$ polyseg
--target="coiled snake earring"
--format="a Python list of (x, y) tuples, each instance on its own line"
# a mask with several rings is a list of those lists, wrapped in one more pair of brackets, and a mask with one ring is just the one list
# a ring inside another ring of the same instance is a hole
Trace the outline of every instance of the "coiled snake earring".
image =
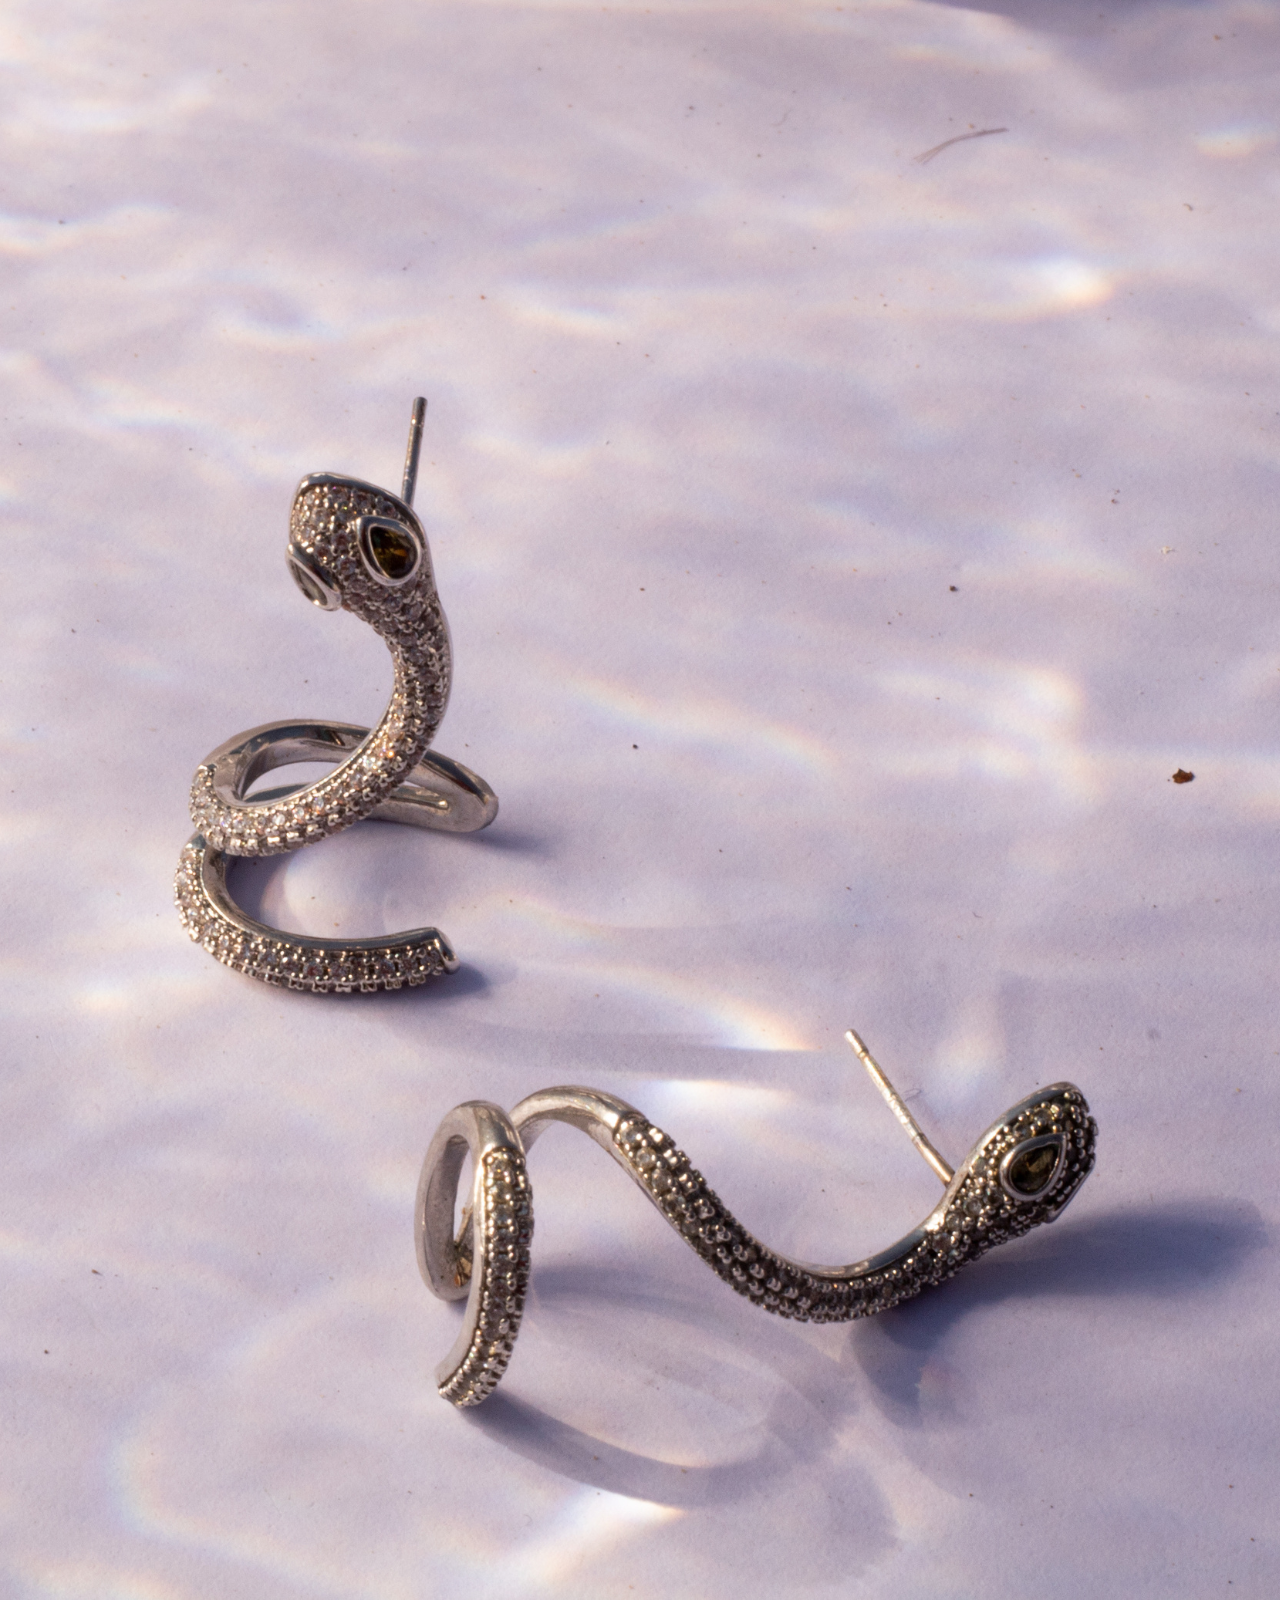
[[(445, 1117), (426, 1154), (414, 1214), (419, 1270), (436, 1296), (467, 1301), (463, 1324), (452, 1349), (435, 1371), (440, 1394), (458, 1406), (477, 1405), (495, 1390), (513, 1353), (528, 1285), (534, 1216), (526, 1153), (545, 1128), (558, 1120), (581, 1130), (608, 1152), (690, 1246), (728, 1286), (776, 1315), (803, 1321), (844, 1322), (884, 1311), (945, 1280), (995, 1246), (1059, 1217), (1093, 1167), (1097, 1129), (1083, 1096), (1071, 1083), (1058, 1082), (1019, 1101), (984, 1132), (955, 1170), (939, 1155), (855, 1032), (845, 1035), (919, 1150), (946, 1188), (938, 1204), (918, 1227), (876, 1255), (848, 1266), (822, 1267), (794, 1262), (758, 1242), (733, 1216), (670, 1137), (630, 1104), (608, 1093), (580, 1087), (552, 1088), (530, 1095), (508, 1113), (488, 1102), (467, 1102)], [(470, 1200), (455, 1236), (453, 1218), (460, 1172), (468, 1152), (474, 1164)]]
[[(303, 596), (323, 610), (346, 609), (373, 627), (391, 651), (395, 682), (387, 711), (373, 730), (351, 724), (289, 720), (267, 723), (227, 740), (200, 763), (191, 786), (190, 809), (197, 831), (183, 848), (174, 889), (180, 916), (191, 938), (228, 966), (272, 984), (319, 993), (393, 989), (457, 969), (457, 958), (440, 930), (428, 926), (385, 937), (341, 940), (283, 933), (250, 917), (234, 903), (227, 886), (228, 859), (285, 853), (332, 835), (365, 817), (456, 833), (484, 829), (497, 816), (498, 800), (487, 784), (463, 765), (428, 750), (447, 706), (452, 674), (451, 645), (422, 525), (412, 508), (426, 402), (419, 398), (414, 405), (401, 495), (341, 474), (322, 472), (303, 478), (293, 500), (286, 563)], [(317, 781), (248, 795), (254, 781), (275, 768), (299, 762), (329, 762), (333, 769)]]

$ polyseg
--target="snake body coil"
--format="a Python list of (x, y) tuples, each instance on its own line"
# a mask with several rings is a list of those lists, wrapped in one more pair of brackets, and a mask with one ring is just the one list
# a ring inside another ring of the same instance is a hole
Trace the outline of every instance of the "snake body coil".
[[(687, 1243), (730, 1288), (774, 1314), (802, 1321), (843, 1322), (879, 1313), (939, 1284), (995, 1246), (1058, 1217), (1093, 1167), (1097, 1127), (1078, 1088), (1059, 1082), (1018, 1102), (983, 1134), (949, 1182), (940, 1202), (918, 1227), (877, 1255), (847, 1266), (827, 1267), (798, 1263), (765, 1246), (740, 1224), (673, 1141), (634, 1107), (607, 1093), (579, 1087), (552, 1088), (527, 1097), (507, 1116), (497, 1105), (471, 1101), (446, 1117), (425, 1158), (416, 1211), (418, 1263), (428, 1285), (443, 1298), (469, 1298), (464, 1329), (435, 1374), (440, 1393), (457, 1405), (477, 1405), (496, 1387), (512, 1355), (528, 1282), (533, 1219), (526, 1151), (551, 1121), (564, 1121), (587, 1133), (615, 1159)], [(468, 1148), (475, 1164), (471, 1203), (456, 1239), (451, 1224), (459, 1171)]]
[[(498, 802), (489, 786), (464, 766), (428, 750), (447, 706), (452, 676), (451, 645), (423, 528), (411, 505), (424, 402), (415, 405), (403, 496), (346, 475), (318, 472), (303, 479), (293, 499), (287, 560), (303, 596), (324, 610), (345, 608), (375, 629), (391, 653), (395, 678), (388, 708), (373, 730), (342, 723), (282, 721), (262, 725), (225, 742), (201, 762), (191, 785), (190, 810), (197, 832), (183, 849), (175, 889), (179, 913), (190, 936), (226, 964), (269, 982), (320, 993), (395, 988), (455, 969), (458, 963), (443, 935), (436, 928), (418, 928), (387, 938), (333, 940), (283, 933), (251, 918), (234, 903), (227, 886), (228, 859), (286, 853), (339, 832), (365, 817), (460, 833), (486, 827), (497, 814)], [(326, 761), (333, 769), (316, 781), (248, 796), (254, 781), (275, 768), (301, 761)]]

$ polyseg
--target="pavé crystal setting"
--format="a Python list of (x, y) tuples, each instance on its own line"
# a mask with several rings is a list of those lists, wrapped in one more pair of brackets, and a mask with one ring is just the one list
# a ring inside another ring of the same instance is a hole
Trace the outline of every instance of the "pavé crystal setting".
[[(450, 1352), (435, 1370), (439, 1393), (460, 1408), (479, 1404), (497, 1387), (511, 1357), (523, 1313), (528, 1284), (533, 1218), (525, 1155), (507, 1117), (484, 1102), (469, 1102), (454, 1109), (438, 1128), (422, 1169), (415, 1209), (415, 1238), (419, 1270), (434, 1293), (447, 1300), (466, 1299), (462, 1326)], [(473, 1169), (470, 1199), (455, 1236), (453, 1221), (461, 1166), (469, 1154)]]
[[(437, 593), (426, 538), (412, 505), (425, 401), (415, 402), (402, 496), (347, 476), (322, 472), (303, 479), (293, 501), (287, 557), (288, 568), (305, 598), (325, 610), (345, 608), (374, 628), (390, 650), (395, 678), (388, 709), (373, 730), (348, 724), (286, 721), (262, 725), (227, 741), (202, 762), (193, 779), (189, 806), (197, 831), (184, 848), (174, 886), (179, 915), (189, 935), (224, 964), (268, 982), (321, 994), (397, 988), (457, 969), (457, 961), (439, 929), (422, 928), (380, 939), (333, 940), (288, 935), (249, 918), (235, 904), (227, 888), (227, 858), (267, 856), (293, 851), (371, 817), (460, 833), (488, 826), (499, 808), (492, 790), (471, 771), (429, 749), (448, 702), (452, 665), (448, 628)], [(249, 795), (263, 773), (300, 761), (324, 762), (332, 769), (315, 782)]]
[(182, 924), (193, 940), (229, 968), (273, 985), (320, 994), (370, 993), (423, 984), (427, 979), (456, 970), (458, 962), (447, 940), (433, 927), (385, 938), (345, 942), (307, 939), (278, 932), (246, 916), (225, 894), (217, 896), (217, 883), (225, 884), (225, 863), (197, 837), (183, 848), (176, 883), (176, 900)]
[[(1040, 1090), (1017, 1104), (987, 1130), (954, 1172), (929, 1145), (926, 1157), (947, 1185), (942, 1199), (920, 1226), (875, 1256), (846, 1266), (822, 1267), (794, 1261), (764, 1245), (740, 1224), (669, 1135), (629, 1104), (608, 1093), (579, 1087), (552, 1088), (527, 1097), (508, 1115), (492, 1103), (470, 1102), (446, 1118), (424, 1161), (418, 1217), (419, 1254), (429, 1286), (447, 1298), (456, 1296), (438, 1263), (461, 1258), (468, 1229), (455, 1241), (448, 1234), (461, 1160), (447, 1156), (461, 1119), (478, 1119), (506, 1152), (500, 1270), (487, 1231), (480, 1254), (488, 1261), (472, 1344), (459, 1345), (437, 1372), (441, 1393), (456, 1404), (476, 1404), (492, 1391), (510, 1359), (527, 1277), (533, 1209), (524, 1156), (549, 1124), (564, 1121), (584, 1131), (612, 1155), (696, 1254), (735, 1292), (777, 1316), (805, 1322), (845, 1322), (877, 1314), (942, 1283), (991, 1249), (1059, 1216), (1094, 1165), (1097, 1128), (1078, 1088), (1064, 1081)], [(471, 1214), (488, 1219), (493, 1200), (488, 1167), (477, 1157)], [(928, 1143), (859, 1040), (855, 1045), (914, 1138)], [(459, 1366), (465, 1352), (472, 1366)]]
[(342, 607), (370, 624), (388, 645), (394, 665), (394, 686), (387, 710), (361, 747), (322, 778), (283, 799), (257, 801), (243, 797), (251, 777), (211, 758), (196, 769), (189, 806), (195, 827), (208, 843), (237, 857), (284, 853), (335, 833), (366, 816), (400, 784), (432, 742), (447, 705), (451, 678), (450, 640), (422, 534), (422, 554), (410, 581), (393, 588), (372, 578), (360, 551), (356, 525), (363, 516), (417, 520), (407, 506), (384, 490), (330, 473), (304, 478), (295, 498), (291, 520), (291, 551), (307, 558), (305, 569), (294, 554), (291, 565), (295, 575), (305, 570), (310, 583), (325, 582), (341, 599)]
[[(970, 1156), (939, 1207), (916, 1232), (872, 1260), (842, 1269), (811, 1269), (790, 1262), (760, 1243), (735, 1219), (670, 1138), (640, 1115), (621, 1122), (614, 1136), (628, 1170), (683, 1238), (732, 1289), (779, 1315), (807, 1321), (846, 1321), (878, 1313), (942, 1282), (998, 1244), (1020, 1236), (1061, 1210), (1093, 1165), (1096, 1126), (1078, 1089), (1061, 1083), (1013, 1117), (990, 1130)], [(998, 1176), (1002, 1153), (1048, 1127), (1075, 1156), (1033, 1193), (1010, 1197)]]
[(533, 1219), (524, 1159), (515, 1151), (494, 1151), (482, 1163), (481, 1180), (484, 1203), (481, 1209), (483, 1239), (472, 1260), (479, 1259), (479, 1317), (464, 1356), (438, 1389), (442, 1396), (461, 1408), (481, 1403), (497, 1386), (510, 1360), (521, 1322), (528, 1283)]

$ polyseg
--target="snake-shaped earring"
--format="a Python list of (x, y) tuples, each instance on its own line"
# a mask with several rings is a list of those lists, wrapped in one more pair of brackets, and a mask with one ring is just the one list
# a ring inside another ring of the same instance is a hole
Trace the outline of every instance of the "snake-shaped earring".
[[(497, 1387), (512, 1354), (527, 1293), (533, 1220), (526, 1152), (550, 1122), (566, 1122), (586, 1133), (616, 1160), (699, 1256), (732, 1288), (777, 1315), (803, 1321), (844, 1322), (884, 1311), (941, 1282), (990, 1249), (1060, 1215), (1093, 1167), (1097, 1127), (1079, 1090), (1065, 1081), (1034, 1092), (993, 1122), (954, 1171), (938, 1154), (857, 1034), (845, 1035), (925, 1159), (946, 1187), (940, 1202), (918, 1227), (876, 1255), (846, 1267), (815, 1267), (791, 1261), (758, 1242), (731, 1214), (668, 1136), (631, 1105), (611, 1094), (580, 1087), (557, 1087), (529, 1095), (508, 1114), (489, 1102), (467, 1102), (445, 1117), (426, 1154), (414, 1213), (418, 1266), (429, 1287), (442, 1299), (468, 1299), (462, 1329), (435, 1375), (440, 1394), (458, 1406), (478, 1405)], [(453, 1221), (460, 1171), (468, 1151), (474, 1163), (471, 1196), (455, 1238)]]
[[(412, 508), (426, 402), (415, 400), (400, 496), (367, 482), (328, 472), (309, 475), (299, 486), (292, 505), (287, 563), (302, 594), (322, 610), (346, 609), (371, 625), (388, 646), (395, 667), (391, 702), (377, 727), (289, 720), (265, 724), (226, 741), (201, 762), (191, 786), (190, 809), (197, 831), (182, 851), (175, 887), (178, 910), (189, 935), (223, 963), (267, 982), (315, 992), (392, 989), (456, 969), (459, 962), (439, 929), (420, 928), (386, 937), (342, 940), (287, 934), (252, 919), (234, 903), (227, 886), (228, 859), (285, 853), (338, 832), (365, 817), (454, 832), (484, 829), (497, 815), (498, 800), (485, 782), (460, 764), (428, 750), (446, 708), (453, 664), (447, 624), (437, 593), (426, 536)], [(247, 796), (251, 786), (263, 773), (297, 762), (337, 763), (322, 779)]]

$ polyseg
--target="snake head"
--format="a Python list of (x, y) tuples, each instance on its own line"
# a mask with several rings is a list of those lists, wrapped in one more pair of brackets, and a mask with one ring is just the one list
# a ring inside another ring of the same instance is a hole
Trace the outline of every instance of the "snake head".
[(1041, 1089), (1014, 1106), (986, 1131), (954, 1176), (945, 1197), (926, 1227), (943, 1228), (959, 1224), (983, 1236), (990, 1228), (1003, 1237), (1022, 1233), (1039, 1223), (1055, 1221), (1085, 1181), (1094, 1164), (1097, 1127), (1083, 1096), (1073, 1084), (1062, 1082)]
[(292, 504), (287, 562), (294, 580), (307, 599), (324, 610), (348, 609), (387, 635), (413, 630), (425, 607), (438, 605), (427, 539), (416, 514), (403, 499), (372, 484), (334, 473), (314, 473), (301, 481)]
[(1055, 1221), (1080, 1188), (1094, 1165), (1097, 1127), (1081, 1092), (1069, 1083), (1057, 1083), (1028, 1097), (1004, 1117), (999, 1138), (984, 1143), (997, 1181), (1006, 1197), (1017, 1205), (1037, 1208), (1045, 1221)]

